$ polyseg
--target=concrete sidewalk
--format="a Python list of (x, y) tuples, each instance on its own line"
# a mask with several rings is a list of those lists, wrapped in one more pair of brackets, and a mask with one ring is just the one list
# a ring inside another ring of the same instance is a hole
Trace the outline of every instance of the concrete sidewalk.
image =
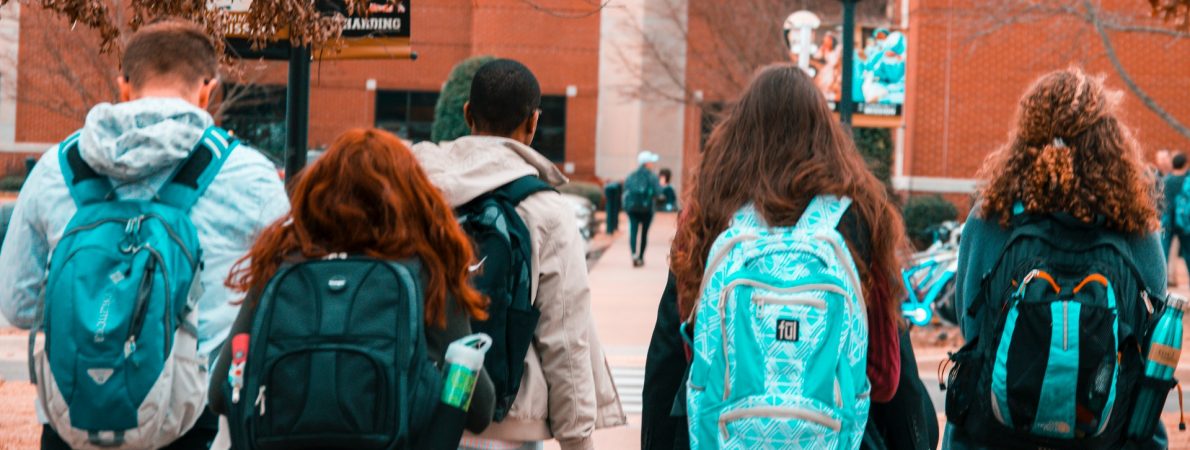
[[(645, 359), (656, 318), (656, 310), (668, 277), (668, 254), (676, 228), (676, 213), (657, 213), (650, 229), (644, 267), (634, 269), (628, 243), (627, 217), (621, 216), (621, 230), (611, 237), (611, 244), (593, 266), (589, 274), (592, 297), (592, 310), (599, 338), (602, 343), (629, 421), (628, 426), (596, 431), (595, 436), (596, 449), (637, 450), (640, 446), (640, 411)], [(548, 442), (546, 449), (558, 449), (557, 442)]]

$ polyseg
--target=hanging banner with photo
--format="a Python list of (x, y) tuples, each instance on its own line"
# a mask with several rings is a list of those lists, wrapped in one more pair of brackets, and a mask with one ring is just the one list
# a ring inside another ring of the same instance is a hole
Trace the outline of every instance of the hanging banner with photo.
[[(895, 117), (901, 115), (905, 97), (905, 85), (907, 46), (907, 35), (889, 27), (873, 26), (857, 26), (853, 68), (851, 96), (856, 105), (856, 115)], [(789, 50), (790, 61), (796, 64), (812, 77), (833, 108), (842, 98), (843, 57), (842, 53), (841, 26), (823, 23), (817, 15), (809, 11), (799, 11), (788, 16), (783, 27), (786, 46)]]
[[(346, 17), (342, 38), (344, 45), (339, 52), (329, 49), (313, 49), (315, 59), (328, 60), (359, 59), (408, 59), (417, 57), (412, 52), (410, 40), (410, 0), (391, 2), (387, 0), (370, 0), (367, 15), (359, 16), (350, 16), (344, 0), (317, 0), (316, 7), (324, 14), (340, 14)], [(217, 7), (224, 8), (229, 12), (227, 33), (228, 51), (239, 57), (287, 60), (289, 55), (288, 30), (281, 30), (274, 36), (274, 40), (261, 49), (252, 49), (247, 30), (247, 16), (252, 0), (221, 0), (216, 2)]]

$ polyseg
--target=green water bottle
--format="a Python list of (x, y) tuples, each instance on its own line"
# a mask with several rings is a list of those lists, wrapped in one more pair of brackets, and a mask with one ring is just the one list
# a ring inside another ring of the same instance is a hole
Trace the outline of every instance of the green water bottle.
[(1185, 305), (1185, 299), (1174, 295), (1168, 295), (1166, 305), (1153, 331), (1145, 364), (1145, 375), (1146, 381), (1142, 383), (1128, 428), (1128, 438), (1138, 441), (1152, 437), (1169, 392), (1181, 351), (1183, 328), (1183, 309)]
[(469, 409), (472, 395), (479, 374), (482, 369), (486, 352), (490, 347), (492, 343), (490, 336), (482, 333), (477, 333), (452, 342), (448, 348), (445, 357), (447, 372), (441, 399), (442, 403), (465, 411)]

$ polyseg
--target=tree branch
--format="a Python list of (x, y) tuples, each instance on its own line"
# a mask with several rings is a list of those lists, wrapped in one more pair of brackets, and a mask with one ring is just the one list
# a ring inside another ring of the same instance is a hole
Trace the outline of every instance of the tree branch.
[(1176, 131), (1184, 137), (1190, 139), (1190, 128), (1188, 128), (1170, 114), (1142, 89), (1124, 68), (1116, 52), (1113, 44), (1094, 7), (1089, 0), (1083, 0), (1083, 4), (1086, 11), (1087, 17), (1095, 28), (1105, 49), (1108, 58), (1116, 72), (1121, 78), (1127, 87), (1152, 111), (1160, 117)]

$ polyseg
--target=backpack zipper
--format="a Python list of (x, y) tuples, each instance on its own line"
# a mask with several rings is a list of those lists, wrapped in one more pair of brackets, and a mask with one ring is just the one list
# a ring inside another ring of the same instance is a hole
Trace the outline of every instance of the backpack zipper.
[(259, 412), (259, 416), (263, 417), (266, 412), (266, 391), (267, 385), (262, 385), (259, 387), (258, 394), (256, 400), (254, 404)]
[(814, 423), (829, 429), (837, 433), (841, 431), (841, 422), (823, 413), (809, 409), (771, 406), (760, 406), (756, 407), (746, 408), (731, 411), (720, 415), (719, 420), (720, 431), (725, 440), (730, 439), (730, 435), (727, 429), (727, 424), (740, 419), (760, 417), (774, 419), (787, 419), (802, 420)]

